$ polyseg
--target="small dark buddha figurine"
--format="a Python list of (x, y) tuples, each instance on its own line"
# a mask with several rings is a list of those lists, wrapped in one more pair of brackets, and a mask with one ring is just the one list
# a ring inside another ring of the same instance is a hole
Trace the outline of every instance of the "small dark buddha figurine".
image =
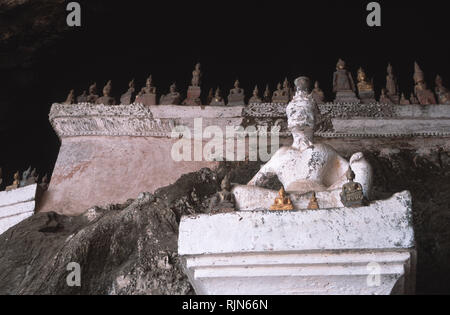
[(349, 72), (345, 69), (346, 65), (345, 60), (344, 62), (341, 58), (339, 60), (336, 67), (336, 72), (334, 73), (333, 82), (333, 92), (348, 91), (356, 92), (355, 91), (355, 85), (351, 73)]
[(176, 85), (174, 82), (170, 87), (170, 90), (168, 94), (162, 96), (160, 101), (161, 105), (180, 105), (181, 100), (181, 96), (179, 92), (177, 92)]
[(115, 99), (111, 96), (112, 88), (112, 82), (113, 81), (109, 80), (103, 89), (103, 96), (97, 99), (96, 104), (110, 105), (114, 105), (116, 104)]
[(325, 96), (323, 90), (320, 88), (319, 83), (320, 82), (316, 81), (313, 89), (312, 94), (311, 94), (317, 105), (318, 104), (324, 104), (325, 102)]
[(200, 63), (197, 63), (194, 70), (193, 69), (192, 77), (193, 75), (191, 83), (193, 87), (199, 87), (201, 78), (201, 71), (200, 67), (201, 67)]
[(209, 213), (220, 213), (231, 212), (235, 211), (235, 199), (233, 194), (231, 191), (231, 185), (230, 180), (228, 175), (221, 181), (221, 191), (215, 194), (210, 200)]
[(401, 105), (409, 105), (411, 104), (409, 100), (406, 98), (404, 93), (401, 93), (400, 104)]
[(267, 83), (266, 88), (263, 95), (263, 102), (266, 103), (271, 103), (272, 101), (272, 97), (270, 89), (268, 84)]
[(249, 103), (250, 104), (258, 104), (262, 103), (262, 99), (259, 96), (259, 90), (257, 85), (256, 85), (253, 91), (253, 96), (250, 98)]
[(225, 106), (225, 104), (224, 100), (221, 95), (221, 91), (219, 87), (218, 87), (215, 92), (215, 94), (212, 101), (210, 105), (213, 106)]
[(228, 96), (228, 105), (231, 106), (245, 106), (245, 97), (244, 90), (239, 86), (240, 84), (239, 80), (236, 80), (234, 84), (234, 88), (230, 90), (230, 92)]
[(423, 105), (437, 104), (436, 99), (432, 91), (428, 89), (424, 78), (424, 74), (416, 61), (415, 63), (415, 70), (414, 77), (413, 77), (416, 85), (415, 86), (414, 91), (420, 104)]
[(97, 101), (99, 97), (97, 94), (97, 87), (96, 83), (93, 83), (89, 88), (89, 94), (87, 98), (87, 102), (90, 103), (95, 104)]
[(389, 98), (394, 102), (392, 103), (398, 104), (398, 93), (399, 95), (398, 89), (398, 85), (397, 80), (393, 73), (393, 68), (391, 64), (389, 63), (387, 68), (386, 85), (386, 93)]
[(341, 201), (345, 207), (358, 207), (367, 206), (368, 202), (364, 195), (363, 188), (360, 183), (354, 182), (355, 174), (350, 166), (347, 172), (346, 176), (348, 180), (348, 183), (344, 184), (340, 195)]
[(443, 81), (440, 75), (437, 75), (435, 81), (436, 86), (435, 89), (436, 95), (438, 96), (439, 104), (441, 104), (450, 105), (450, 94), (449, 90), (445, 87), (443, 85)]
[(72, 88), (69, 93), (64, 103), (62, 104), (69, 104), (67, 105), (74, 104), (76, 103), (75, 98), (74, 90)]
[(320, 209), (319, 206), (316, 196), (316, 194), (317, 193), (313, 192), (308, 206), (308, 210), (316, 210)]
[(80, 104), (87, 103), (88, 97), (86, 90), (83, 90), (83, 91), (82, 95), (78, 96), (77, 99), (77, 103)]
[(129, 87), (127, 91), (122, 95), (120, 99), (120, 103), (124, 105), (129, 105), (132, 103), (135, 96), (135, 81), (133, 78), (133, 80), (129, 82), (128, 87)]
[(289, 92), (282, 88), (282, 87), (281, 83), (278, 83), (277, 86), (277, 90), (273, 92), (272, 101), (273, 103), (288, 104), (290, 100), (289, 97)]
[(214, 97), (214, 92), (213, 88), (209, 88), (211, 89), (209, 90), (206, 102), (207, 105), (210, 105)]
[(275, 211), (289, 211), (294, 210), (294, 207), (289, 197), (286, 196), (286, 193), (283, 187), (279, 190), (279, 195), (275, 200), (274, 204), (271, 206), (270, 210)]

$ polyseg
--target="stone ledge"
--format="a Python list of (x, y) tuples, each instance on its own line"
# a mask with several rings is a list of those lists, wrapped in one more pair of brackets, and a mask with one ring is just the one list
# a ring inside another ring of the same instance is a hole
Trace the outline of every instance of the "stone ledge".
[[(398, 194), (387, 200), (374, 202), (370, 206), (361, 208), (339, 208), (327, 210), (314, 210), (279, 212), (269, 211), (245, 211), (225, 214), (189, 216), (182, 218), (179, 230), (178, 253), (185, 258), (185, 270), (197, 294), (249, 295), (270, 294), (408, 294), (414, 293), (416, 260), (414, 233), (412, 226), (411, 194), (406, 191)], [(377, 281), (374, 285), (368, 282), (375, 274)]]

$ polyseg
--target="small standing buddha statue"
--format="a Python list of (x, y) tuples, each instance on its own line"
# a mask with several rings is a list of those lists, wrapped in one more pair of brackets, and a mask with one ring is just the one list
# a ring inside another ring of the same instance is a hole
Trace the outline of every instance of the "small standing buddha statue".
[(235, 198), (231, 190), (231, 183), (228, 175), (224, 177), (221, 183), (221, 191), (215, 194), (210, 200), (209, 213), (222, 213), (231, 212), (235, 211)]
[(231, 106), (245, 106), (245, 102), (244, 100), (245, 98), (244, 89), (240, 88), (240, 84), (239, 80), (236, 80), (234, 84), (234, 88), (230, 90), (230, 92), (228, 96), (228, 105)]
[(279, 190), (279, 195), (275, 200), (274, 205), (271, 206), (270, 210), (275, 211), (289, 211), (294, 210), (293, 204), (292, 203), (289, 197), (286, 196), (286, 193), (283, 187)]
[(354, 182), (355, 174), (350, 166), (346, 174), (347, 180), (348, 178), (348, 183), (344, 184), (340, 195), (342, 203), (346, 207), (358, 207), (367, 206), (368, 202), (364, 195), (363, 187), (360, 183)]

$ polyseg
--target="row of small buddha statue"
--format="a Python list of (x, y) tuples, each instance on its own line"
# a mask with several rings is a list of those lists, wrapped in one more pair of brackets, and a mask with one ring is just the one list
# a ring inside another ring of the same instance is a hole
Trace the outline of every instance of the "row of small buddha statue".
[[(432, 91), (427, 88), (423, 72), (417, 63), (415, 63), (414, 81), (415, 87), (408, 100), (404, 93), (400, 93), (397, 80), (393, 72), (393, 67), (389, 64), (387, 69), (386, 86), (381, 92), (380, 103), (405, 105), (410, 104), (420, 104), (424, 105), (435, 104), (450, 104), (450, 91), (443, 86), (442, 78), (438, 75), (435, 81), (435, 91), (437, 99)], [(359, 68), (357, 75), (357, 84), (355, 85), (352, 75), (346, 68), (346, 63), (340, 58), (333, 79), (333, 91), (336, 95), (335, 103), (376, 103), (373, 80), (368, 79), (363, 69)], [(191, 84), (188, 89), (186, 99), (182, 100), (181, 94), (177, 90), (175, 82), (171, 85), (167, 94), (160, 96), (159, 105), (203, 105), (200, 99), (201, 91), (201, 76), (200, 63), (197, 63), (193, 71)], [(267, 84), (264, 92), (261, 97), (257, 85), (254, 89), (252, 96), (249, 100), (248, 104), (271, 103), (287, 104), (291, 101), (295, 93), (286, 77), (284, 84), (278, 83), (276, 90), (272, 93)], [(127, 105), (134, 102), (146, 105), (157, 105), (157, 91), (152, 81), (151, 74), (146, 81), (146, 85), (136, 94), (134, 79), (129, 82), (129, 89), (120, 97), (120, 104)], [(75, 91), (71, 90), (64, 104), (87, 103), (110, 105), (116, 105), (116, 100), (111, 96), (112, 82), (108, 81), (103, 90), (103, 97), (98, 96), (96, 82), (89, 87), (89, 94), (84, 91), (82, 95), (75, 97)], [(220, 88), (210, 90), (205, 105), (218, 106), (245, 106), (245, 91), (240, 86), (240, 81), (236, 80), (233, 87), (229, 92), (226, 103), (222, 96)], [(316, 80), (312, 95), (318, 105), (325, 103), (325, 95)]]
[[(31, 170), (31, 166), (22, 173), (22, 179), (18, 170), (13, 177), (13, 183), (5, 188), (5, 191), (11, 191), (20, 188), (39, 183), (39, 176), (37, 173), (36, 169)], [(39, 184), (43, 190), (48, 190), (48, 177), (49, 176), (45, 175)], [(2, 170), (0, 167), (0, 185), (2, 182)]]
[[(427, 88), (424, 73), (415, 61), (413, 78), (415, 83), (414, 90), (408, 100), (404, 93), (400, 93), (397, 80), (393, 72), (393, 67), (389, 64), (387, 69), (386, 84), (386, 88), (381, 89), (380, 103), (389, 104), (398, 104), (402, 105), (415, 104), (427, 105), (434, 104), (450, 104), (450, 91), (443, 86), (443, 80), (438, 74), (435, 81), (436, 86), (435, 91), (437, 98), (431, 90)], [(363, 69), (359, 68), (357, 76), (357, 82), (356, 87), (353, 79), (352, 74), (347, 70), (345, 62), (339, 58), (336, 71), (333, 78), (333, 92), (336, 93), (335, 103), (350, 102), (357, 102), (370, 103), (375, 102), (375, 97), (373, 80), (369, 81)], [(317, 82), (313, 92), (313, 96), (318, 104), (323, 103), (324, 98)], [(358, 91), (359, 98), (355, 95)]]

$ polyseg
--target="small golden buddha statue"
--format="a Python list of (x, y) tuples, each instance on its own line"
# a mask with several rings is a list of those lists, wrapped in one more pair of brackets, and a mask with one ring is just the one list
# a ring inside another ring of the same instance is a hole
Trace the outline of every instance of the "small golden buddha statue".
[(314, 192), (313, 192), (308, 206), (308, 210), (317, 210), (319, 209), (319, 205), (316, 197), (316, 193)]
[(274, 205), (271, 206), (270, 210), (275, 211), (289, 211), (294, 210), (294, 208), (290, 198), (287, 197), (284, 188), (281, 188), (279, 192), (279, 196), (275, 200)]
[(368, 82), (366, 75), (363, 69), (361, 68), (359, 68), (358, 73), (357, 80), (358, 78), (358, 85), (357, 83), (358, 90), (359, 92), (364, 91), (373, 91), (373, 84), (370, 82)]

